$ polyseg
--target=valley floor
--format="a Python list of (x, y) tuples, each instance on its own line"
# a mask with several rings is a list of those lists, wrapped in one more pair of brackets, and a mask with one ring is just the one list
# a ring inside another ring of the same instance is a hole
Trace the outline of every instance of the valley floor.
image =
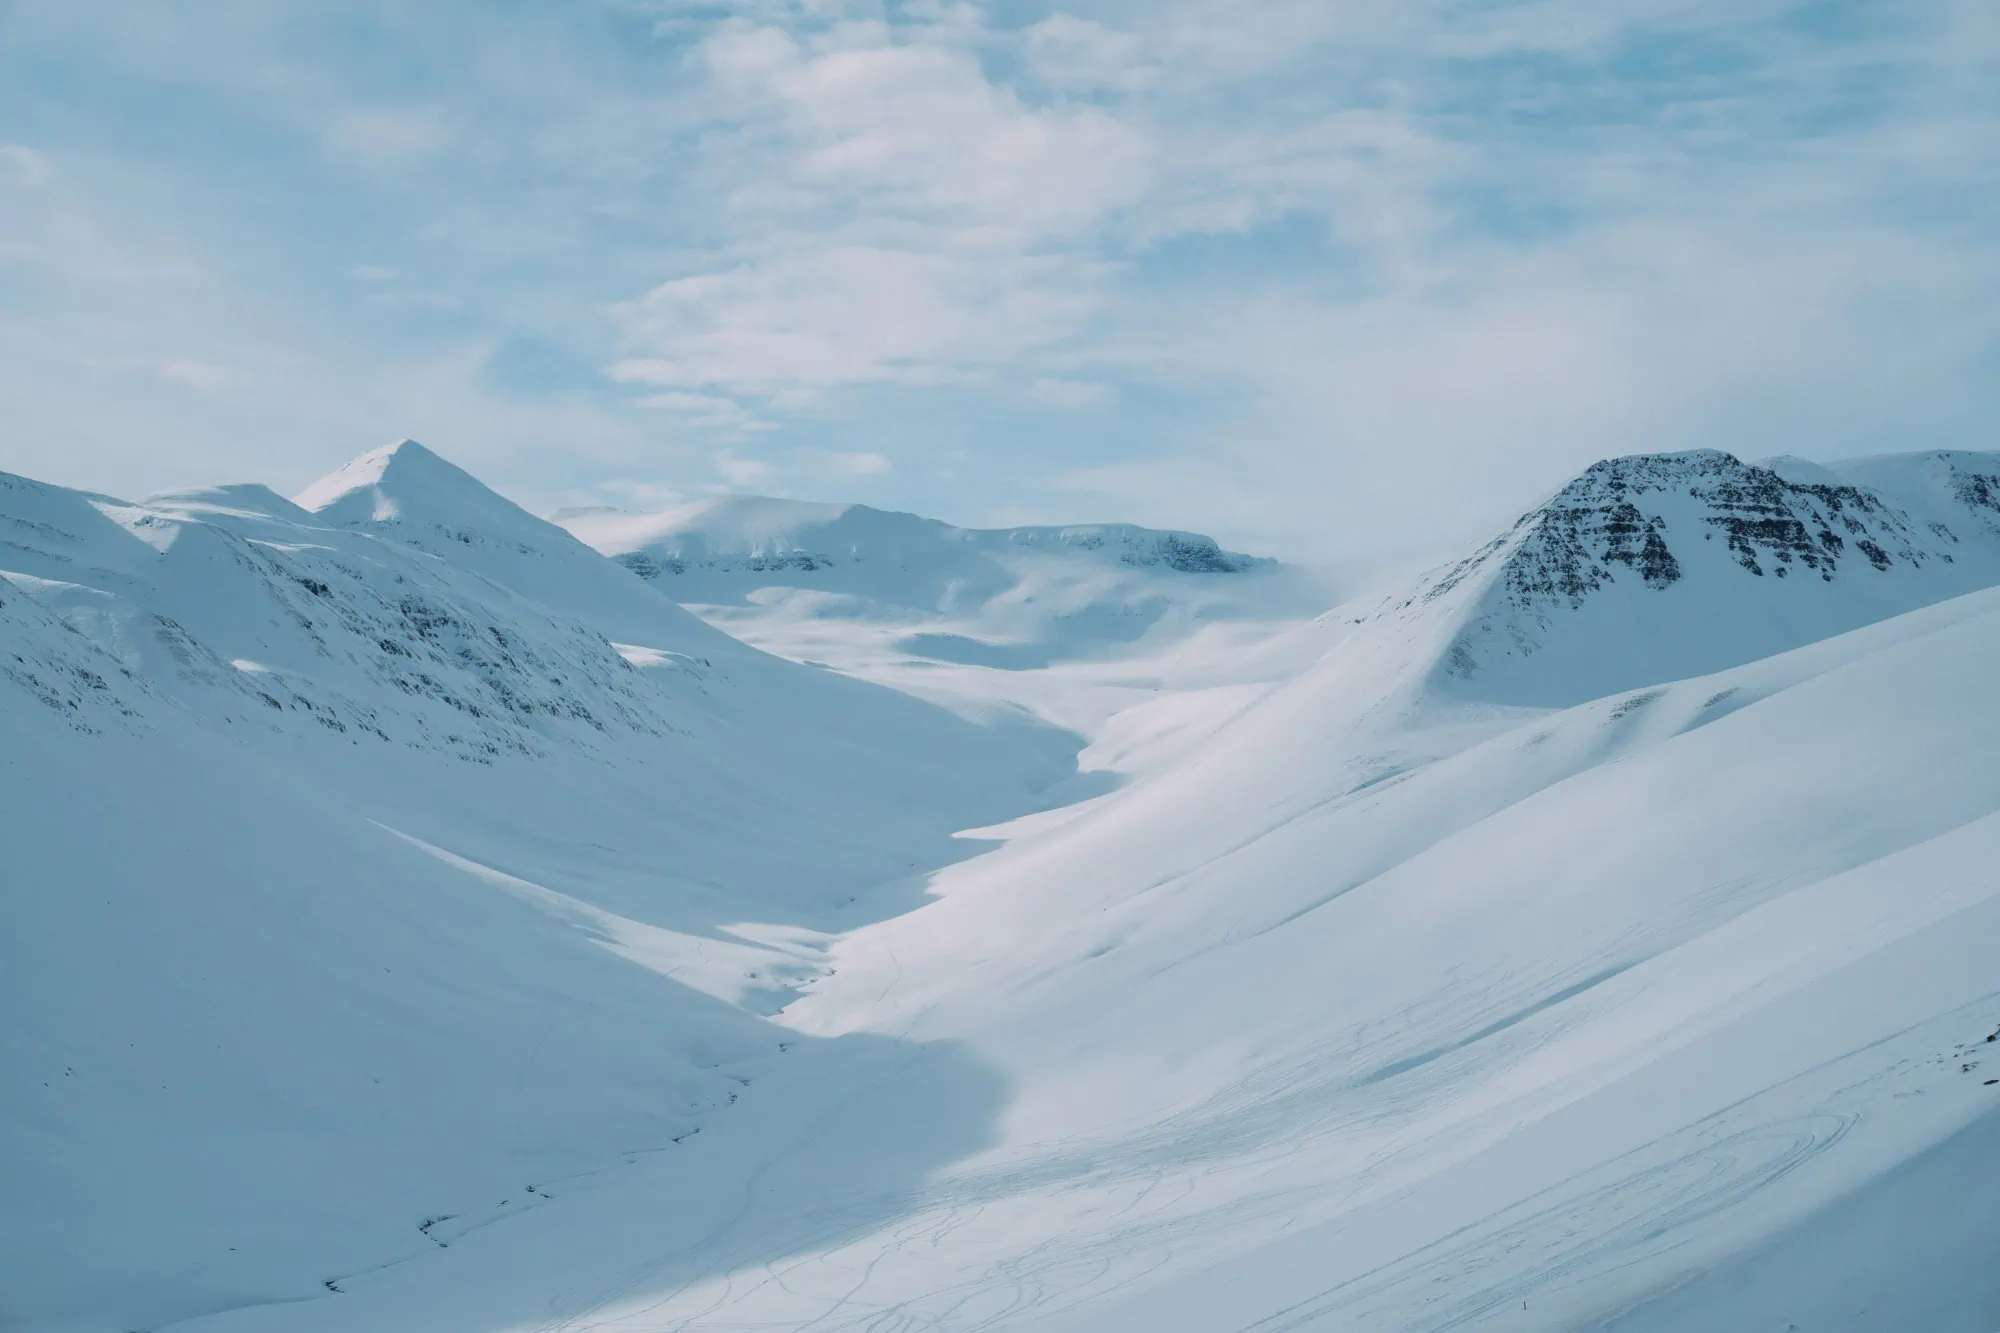
[[(1095, 752), (1137, 757), (1118, 792), (982, 833), (1000, 847), (932, 875), (928, 905), (826, 940), (822, 962), (771, 1021), (799, 1044), (739, 1070), (742, 1094), (687, 1138), (568, 1180), (539, 1180), (533, 1208), (499, 1208), (444, 1249), (338, 1279), (339, 1295), (193, 1320), (182, 1333), (416, 1330), (1339, 1330), (1990, 1329), (2000, 1325), (2000, 1270), (1980, 1260), (2000, 1232), (1991, 1185), (2000, 1161), (2000, 899), (2000, 776), (1987, 761), (1999, 722), (1972, 708), (2000, 639), (2000, 599), (1982, 595), (1724, 675), (1558, 711), (1489, 710), (1247, 750), (1280, 774), (1241, 771), (1226, 735), (1329, 715), (1327, 683), (1216, 682), (1175, 663), (1068, 666), (1032, 674), (888, 661), (849, 663), (891, 679), (927, 672), (926, 690), (970, 713), (1010, 706), (1071, 722), (1095, 709)], [(1221, 793), (1270, 816), (1257, 826), (1203, 816)]]

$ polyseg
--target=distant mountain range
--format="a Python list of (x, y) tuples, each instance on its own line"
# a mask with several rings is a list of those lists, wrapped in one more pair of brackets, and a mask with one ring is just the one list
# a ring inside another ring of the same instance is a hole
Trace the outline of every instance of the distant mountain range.
[(1004, 559), (1024, 555), (1042, 555), (1193, 574), (1238, 574), (1270, 569), (1276, 561), (1224, 551), (1206, 535), (1117, 524), (966, 529), (910, 514), (851, 505), (805, 502), (729, 494), (654, 513), (633, 513), (612, 509), (571, 509), (551, 517), (582, 539), (642, 575), (691, 594), (684, 600), (723, 600), (710, 594), (769, 584), (771, 574), (823, 575), (812, 584), (842, 591), (914, 593), (926, 608), (953, 585), (971, 577), (958, 596), (1005, 591)]
[(1174, 637), (1208, 621), (1279, 619), (1313, 614), (1325, 604), (1323, 583), (1277, 561), (1223, 550), (1205, 535), (1116, 524), (967, 529), (920, 517), (855, 505), (821, 504), (737, 495), (712, 498), (658, 513), (571, 509), (553, 517), (579, 539), (735, 632), (761, 643), (783, 642), (788, 620), (842, 618), (900, 627), (896, 645), (911, 655), (975, 665), (1021, 667), (1116, 652), (1145, 637)]

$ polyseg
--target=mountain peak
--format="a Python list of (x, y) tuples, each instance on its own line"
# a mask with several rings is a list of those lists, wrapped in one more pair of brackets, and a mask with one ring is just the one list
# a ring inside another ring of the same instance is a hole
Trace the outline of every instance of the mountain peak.
[(485, 506), (496, 500), (513, 507), (472, 476), (413, 439), (406, 438), (362, 454), (314, 482), (292, 498), (299, 507), (340, 521), (364, 518), (377, 522), (395, 522), (410, 506), (424, 508), (449, 496), (454, 501)]
[(1506, 558), (1515, 593), (1528, 596), (1551, 584), (1575, 605), (1593, 589), (1613, 581), (1612, 565), (1639, 571), (1649, 586), (1664, 587), (1682, 576), (1665, 537), (1677, 516), (1682, 534), (1700, 533), (1706, 543), (1722, 536), (1733, 563), (1749, 574), (1786, 576), (1795, 567), (1829, 582), (1851, 546), (1879, 570), (1893, 562), (1921, 566), (1926, 553), (1911, 543), (1907, 522), (1873, 493), (1828, 475), (1793, 480), (1777, 469), (1747, 463), (1719, 449), (1626, 456), (1595, 463), (1515, 526), (1525, 537)]
[(731, 656), (740, 647), (584, 544), (565, 529), (522, 508), (464, 470), (414, 440), (404, 439), (361, 455), (298, 493), (295, 503), (331, 526), (370, 533), (450, 561), (562, 614), (575, 616), (622, 641), (707, 658)]
[(1825, 467), (1790, 458), (1753, 465), (1719, 449), (1608, 458), (1587, 468), (1483, 549), (1437, 575), (1405, 607), (1435, 604), (1451, 637), (1440, 659), (1442, 684), (1493, 702), (1560, 704), (1734, 666), (1993, 583), (2000, 577), (2000, 529), (1980, 530), (1980, 478), (1952, 477), (1921, 510), (1902, 494), (1888, 499), (1876, 479), (1847, 464)]

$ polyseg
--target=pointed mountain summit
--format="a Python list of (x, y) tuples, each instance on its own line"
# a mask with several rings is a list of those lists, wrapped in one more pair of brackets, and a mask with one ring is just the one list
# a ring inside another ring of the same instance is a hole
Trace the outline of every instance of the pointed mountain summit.
[(331, 525), (393, 539), (474, 571), (549, 608), (585, 621), (615, 641), (702, 657), (739, 655), (741, 646), (564, 531), (498, 494), (476, 477), (413, 440), (406, 439), (359, 456), (299, 492), (293, 502)]
[[(738, 729), (735, 743), (746, 753), (765, 753), (798, 766), (800, 745), (839, 757), (833, 767), (863, 768), (882, 760), (902, 764), (908, 756), (951, 752), (976, 730), (941, 709), (880, 686), (799, 664), (745, 643), (685, 610), (667, 591), (495, 492), (478, 479), (416, 442), (407, 440), (363, 455), (302, 491), (297, 501), (321, 521), (415, 548), (456, 569), (469, 571), (609, 639), (626, 662), (645, 671), (665, 667), (696, 680), (704, 711)], [(1009, 771), (1042, 764), (1040, 756), (1009, 741), (976, 736), (977, 743), (998, 749), (995, 762)]]
[(398, 524), (445, 526), (472, 524), (486, 528), (531, 526), (541, 521), (490, 489), (475, 477), (411, 438), (360, 455), (300, 491), (292, 500), (300, 507), (338, 525), (348, 527)]

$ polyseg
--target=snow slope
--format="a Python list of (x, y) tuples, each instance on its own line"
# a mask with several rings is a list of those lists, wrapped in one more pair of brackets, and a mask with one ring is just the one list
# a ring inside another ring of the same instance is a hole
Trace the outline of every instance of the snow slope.
[[(1234, 640), (1248, 663), (1233, 677), (1203, 631), (1091, 669), (1134, 679), (1132, 707), (1102, 711), (1114, 679), (1065, 664), (988, 672), (1044, 717), (1092, 714), (1090, 755), (1135, 779), (1048, 810), (1052, 752), (816, 670), (698, 641), (650, 586), (507, 507), (470, 519), (469, 478), (405, 447), (362, 461), (304, 496), (316, 514), (230, 494), (133, 507), (41, 488), (8, 540), (72, 560), (0, 582), (9, 671), (7, 840), (34, 874), (3, 990), (9, 1038), (9, 1192), (10, 1318), (37, 1328), (177, 1324), (188, 1333), (527, 1329), (1564, 1330), (1742, 1326), (1979, 1328), (2000, 1302), (1993, 1266), (1938, 1261), (1990, 1249), (1997, 1214), (1948, 1182), (1990, 1170), (2000, 1091), (1999, 587), (1980, 454), (1761, 467), (1712, 453), (1600, 463), (1479, 553), (1400, 594)], [(88, 559), (51, 536), (112, 515), (155, 554), (241, 535), (308, 596), (364, 616), (337, 693), (279, 614), (255, 639), (220, 612), (186, 630), (222, 666), (334, 708), (371, 704), (387, 738), (347, 735), (179, 671), (134, 607), (168, 604), (160, 568), (100, 533)], [(454, 723), (460, 736), (518, 737), (493, 755), (447, 740), (437, 697), (363, 685), (399, 576), (470, 625), (520, 634), (563, 684), (442, 644), (429, 676), (465, 700), (577, 699), (601, 725), (537, 707)], [(868, 771), (842, 759), (879, 732), (800, 701), (767, 751), (739, 750), (768, 700), (847, 688), (897, 720)], [(111, 837), (58, 839), (92, 808)], [(587, 621), (632, 637), (590, 654)], [(257, 1218), (255, 1261), (225, 1257)]]
[(117, 731), (81, 738), (52, 713), (10, 700), (0, 713), (7, 789), (8, 905), (0, 995), (5, 1014), (4, 1291), (0, 1315), (9, 1329), (150, 1327), (232, 1306), (327, 1295), (326, 1282), (448, 1242), (463, 1229), (537, 1200), (524, 1191), (689, 1133), (736, 1090), (721, 1067), (776, 1053), (770, 1035), (733, 1007), (619, 961), (581, 932), (445, 864), (358, 813), (335, 807), (302, 775), (164, 718), (142, 737)]
[(818, 966), (827, 932), (915, 902), (913, 875), (976, 849), (953, 832), (1041, 807), (1076, 747), (976, 727), (908, 696), (759, 654), (705, 626), (632, 576), (412, 444), (374, 454), (306, 494), (318, 515), (253, 485), (127, 503), (0, 475), (0, 813), (7, 904), (0, 1152), (0, 1327), (146, 1328), (214, 1309), (329, 1294), (324, 1282), (437, 1247), (432, 1218), (477, 1219), (523, 1205), (525, 1188), (662, 1148), (742, 1090), (725, 1067), (776, 1054), (782, 1041), (760, 1018)]
[[(2000, 644), (2000, 593), (1987, 591), (1721, 674), (1551, 712), (1499, 711), (1445, 752), (1392, 777), (1242, 823), (1262, 795), (1232, 787), (1249, 721), (1299, 722), (1330, 702), (1305, 680), (1268, 698), (1172, 770), (1199, 774), (1239, 841), (1217, 848), (1160, 776), (934, 878), (938, 900), (835, 941), (828, 970), (778, 1017), (784, 1029), (826, 1042), (870, 1036), (909, 1051), (950, 1052), (984, 1074), (959, 1085), (919, 1058), (862, 1087), (760, 1076), (738, 1119), (597, 1195), (523, 1217), (437, 1263), (414, 1263), (354, 1284), (343, 1298), (191, 1324), (200, 1330), (489, 1328), (1586, 1329), (1678, 1298), (1691, 1327), (1732, 1327), (1732, 1300), (1684, 1284), (1722, 1261), (1821, 1227), (1864, 1188), (1936, 1197), (1924, 1151), (1999, 1109), (2000, 1029), (2000, 795), (1990, 663)], [(1991, 1266), (1923, 1270), (1921, 1290), (1883, 1274), (1841, 1299), (1807, 1263), (1775, 1308), (1825, 1313), (1824, 1329), (1877, 1328), (1863, 1308), (1926, 1311), (1966, 1326), (2000, 1294)], [(947, 1120), (969, 1140), (918, 1179), (869, 1177)], [(698, 1224), (651, 1225), (691, 1189), (729, 1201)], [(1288, 759), (1296, 785), (1345, 782), (1348, 765), (1329, 753), (1322, 768)]]

